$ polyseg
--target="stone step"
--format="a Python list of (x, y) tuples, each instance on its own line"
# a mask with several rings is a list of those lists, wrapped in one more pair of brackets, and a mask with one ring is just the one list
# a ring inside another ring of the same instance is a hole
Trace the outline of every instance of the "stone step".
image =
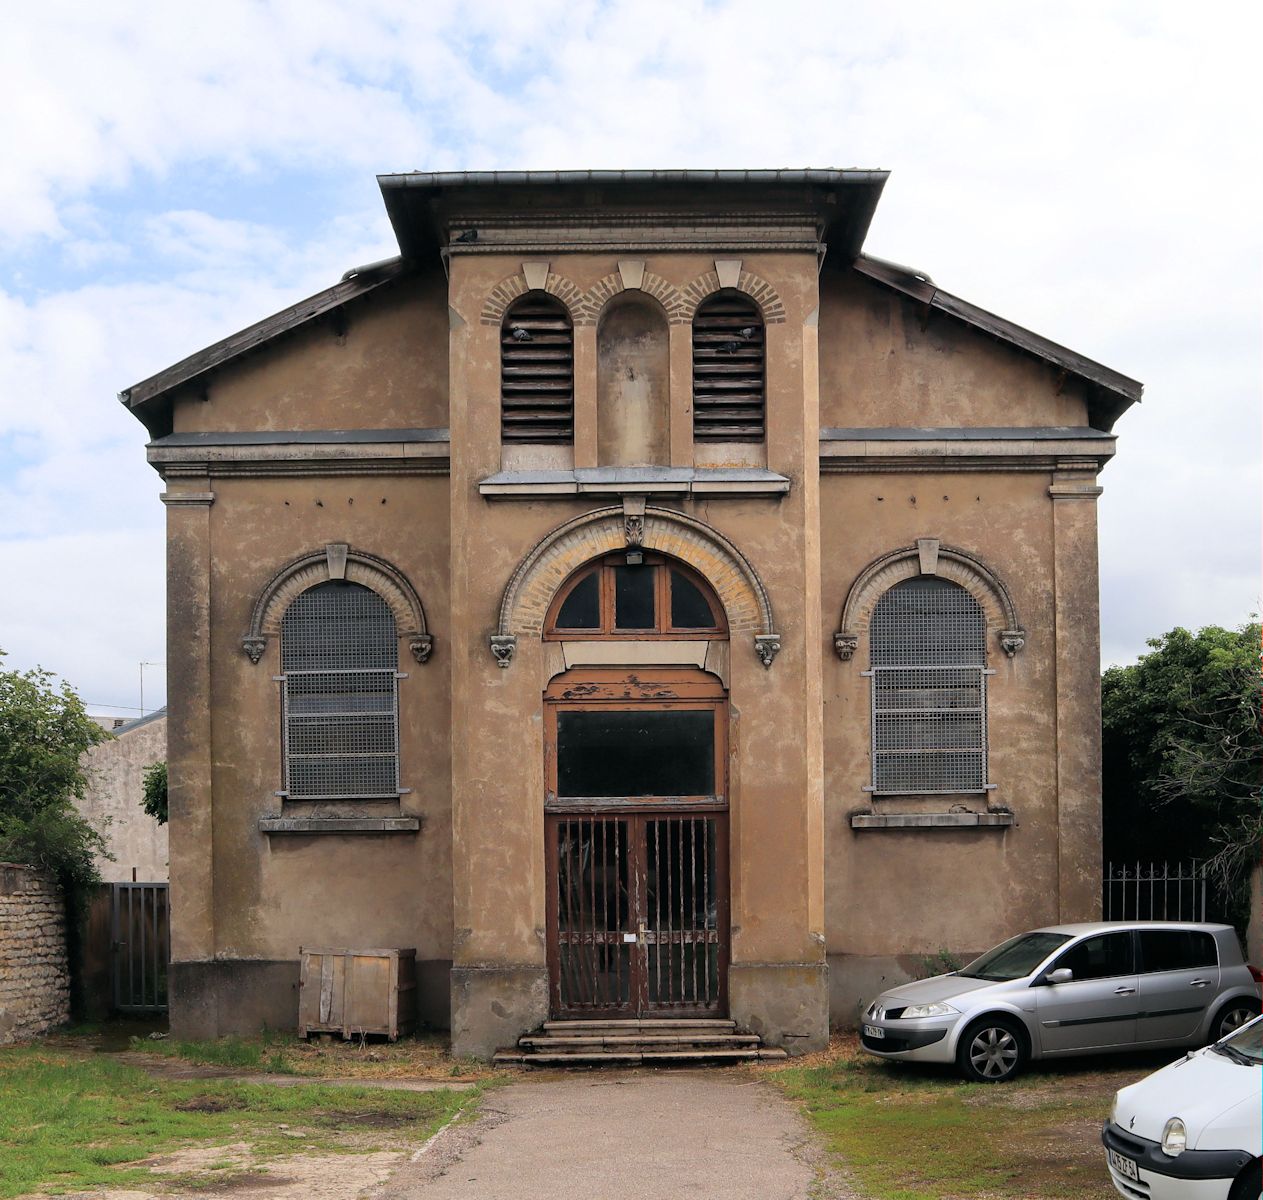
[(564, 1053), (552, 1053), (501, 1051), (494, 1055), (493, 1062), (502, 1065), (537, 1066), (611, 1065), (630, 1066), (658, 1063), (713, 1063), (719, 1061), (743, 1061), (780, 1060), (786, 1058), (786, 1052), (778, 1048), (759, 1048), (725, 1049), (712, 1048), (687, 1050), (646, 1050), (638, 1052), (576, 1050)]
[(682, 1031), (677, 1033), (647, 1033), (597, 1034), (576, 1036), (553, 1034), (528, 1036), (520, 1039), (518, 1045), (522, 1047), (553, 1048), (600, 1046), (635, 1048), (664, 1048), (668, 1045), (691, 1046), (718, 1046), (759, 1045), (760, 1037), (754, 1034), (718, 1033), (705, 1033)]
[(679, 1030), (696, 1030), (702, 1032), (720, 1032), (736, 1030), (736, 1021), (728, 1019), (688, 1018), (631, 1018), (633, 1019), (544, 1021), (543, 1028), (546, 1033), (583, 1033), (636, 1031), (641, 1032), (673, 1032)]

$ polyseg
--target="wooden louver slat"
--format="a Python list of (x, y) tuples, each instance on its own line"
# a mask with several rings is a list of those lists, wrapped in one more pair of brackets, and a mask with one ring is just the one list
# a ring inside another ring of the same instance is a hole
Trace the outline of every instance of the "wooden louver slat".
[[(510, 308), (501, 326), (501, 440), (506, 443), (567, 444), (573, 440), (573, 334), (570, 318), (562, 302), (540, 292), (527, 294)], [(520, 331), (530, 336), (522, 339)]]
[(762, 442), (765, 428), (765, 350), (764, 325), (757, 304), (738, 293), (721, 293), (699, 307), (692, 326), (693, 362), (694, 440), (702, 442), (729, 441)]

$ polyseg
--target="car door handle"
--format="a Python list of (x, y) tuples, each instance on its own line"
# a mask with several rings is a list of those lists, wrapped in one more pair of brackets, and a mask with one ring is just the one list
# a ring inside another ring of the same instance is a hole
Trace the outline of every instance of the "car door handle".
[(1190, 986), (1200, 988), (1208, 986), (1210, 981), (1205, 979), (1196, 979), (1190, 982)]
[(1135, 994), (1136, 988), (1123, 986), (1115, 989), (1113, 994), (1118, 995), (1126, 995)]

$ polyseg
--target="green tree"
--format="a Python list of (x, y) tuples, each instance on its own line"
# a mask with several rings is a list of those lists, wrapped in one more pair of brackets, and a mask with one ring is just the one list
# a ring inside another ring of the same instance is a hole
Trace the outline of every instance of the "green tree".
[(0, 860), (19, 862), (46, 870), (57, 878), (74, 904), (87, 886), (100, 881), (94, 854), (109, 857), (103, 837), (77, 811), (72, 801), (83, 796), (88, 782), (81, 760), (84, 752), (110, 736), (86, 715), (81, 701), (66, 682), (55, 688), (52, 675), (41, 669), (19, 672), (0, 669)]
[(1152, 649), (1134, 665), (1107, 669), (1102, 680), (1104, 825), (1105, 856), (1115, 861), (1198, 859), (1212, 860), (1228, 890), (1238, 894), (1251, 866), (1258, 861), (1263, 830), (1263, 712), (1260, 667), (1260, 624), (1253, 620), (1233, 630), (1211, 625), (1194, 633), (1180, 627), (1147, 643)]
[(149, 815), (157, 820), (160, 825), (166, 824), (168, 819), (168, 786), (167, 765), (165, 761), (158, 761), (146, 768), (143, 774), (142, 808)]

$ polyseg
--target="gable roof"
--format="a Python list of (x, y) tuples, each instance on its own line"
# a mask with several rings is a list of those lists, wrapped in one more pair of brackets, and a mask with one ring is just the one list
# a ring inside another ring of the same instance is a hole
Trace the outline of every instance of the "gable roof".
[(636, 214), (645, 204), (724, 213), (729, 218), (790, 211), (812, 215), (832, 262), (843, 262), (868, 278), (1045, 361), (1088, 384), (1091, 424), (1108, 431), (1122, 411), (1141, 398), (1142, 384), (938, 288), (925, 274), (860, 252), (889, 172), (855, 169), (731, 171), (695, 170), (404, 173), (377, 177), (401, 255), (349, 270), (337, 283), (199, 351), (121, 392), (118, 397), (157, 438), (170, 433), (170, 397), (176, 389), (194, 384), (210, 372), (397, 280), (450, 252), (451, 223), (472, 213), (511, 215), (519, 211)]
[(1087, 385), (1090, 425), (1107, 433), (1123, 411), (1141, 399), (1143, 384), (1127, 376), (938, 288), (929, 276), (914, 269), (861, 253), (852, 264), (855, 271), (922, 304), (929, 310), (935, 310), (1046, 362)]

